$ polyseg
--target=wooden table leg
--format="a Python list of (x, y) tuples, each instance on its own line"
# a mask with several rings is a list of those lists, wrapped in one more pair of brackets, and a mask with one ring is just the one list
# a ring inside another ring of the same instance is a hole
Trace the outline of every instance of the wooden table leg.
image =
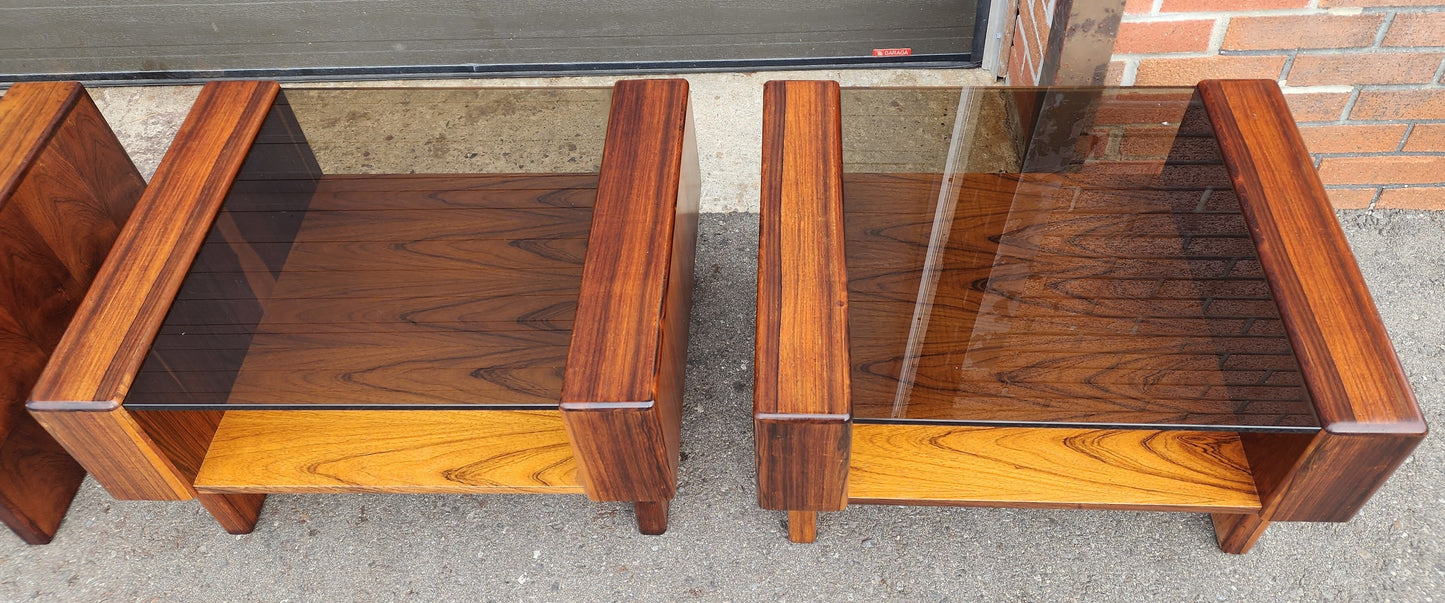
[(662, 535), (667, 529), (670, 500), (661, 501), (638, 501), (634, 503), (639, 531), (646, 535)]
[(1257, 514), (1228, 514), (1216, 513), (1211, 515), (1220, 549), (1225, 552), (1235, 554), (1243, 554), (1248, 552), (1258, 540), (1270, 523)]
[(788, 523), (789, 541), (797, 543), (811, 543), (816, 540), (818, 511), (788, 511)]

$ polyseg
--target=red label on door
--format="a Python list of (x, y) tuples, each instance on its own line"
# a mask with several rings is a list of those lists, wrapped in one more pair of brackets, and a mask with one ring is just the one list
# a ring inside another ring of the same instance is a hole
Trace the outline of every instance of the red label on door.
[(874, 57), (882, 57), (907, 56), (911, 55), (911, 48), (887, 48), (883, 49), (873, 49), (872, 53)]

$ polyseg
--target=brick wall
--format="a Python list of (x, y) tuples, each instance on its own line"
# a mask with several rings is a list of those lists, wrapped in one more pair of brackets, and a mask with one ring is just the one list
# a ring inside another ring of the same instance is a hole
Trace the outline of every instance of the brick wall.
[[(1336, 208), (1445, 208), (1445, 0), (1126, 0), (1124, 17), (1115, 45), (1107, 83), (1127, 85), (1191, 85), (1204, 78), (1266, 78), (1279, 80)], [(1020, 0), (1007, 66), (1009, 83), (1027, 86), (1037, 80), (1043, 45), (1047, 42), (1054, 0)]]

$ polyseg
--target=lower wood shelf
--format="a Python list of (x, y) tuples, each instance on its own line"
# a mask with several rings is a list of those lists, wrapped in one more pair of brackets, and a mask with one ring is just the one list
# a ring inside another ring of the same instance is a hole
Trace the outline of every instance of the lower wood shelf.
[(440, 411), (392, 410), (370, 411), (285, 411), (228, 411), (219, 426), (196, 479), (196, 489), (203, 493), (334, 493), (351, 492), (396, 493), (582, 493), (576, 463), (558, 410), (516, 411), (488, 410)]
[(908, 424), (855, 424), (853, 428), (848, 490), (849, 502), (868, 504), (921, 504), (1083, 509), (1082, 508), (1241, 513), (1257, 512), (1261, 507), (1238, 434), (1224, 432), (944, 426)]

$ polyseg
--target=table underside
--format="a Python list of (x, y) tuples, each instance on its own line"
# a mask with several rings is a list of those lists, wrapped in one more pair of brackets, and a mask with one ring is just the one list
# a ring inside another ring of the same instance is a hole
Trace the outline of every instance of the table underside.
[(237, 181), (175, 300), (125, 403), (136, 409), (238, 409), (555, 408), (558, 402), (596, 191), (596, 175), (541, 174), (463, 175), (326, 175), (317, 180)]

